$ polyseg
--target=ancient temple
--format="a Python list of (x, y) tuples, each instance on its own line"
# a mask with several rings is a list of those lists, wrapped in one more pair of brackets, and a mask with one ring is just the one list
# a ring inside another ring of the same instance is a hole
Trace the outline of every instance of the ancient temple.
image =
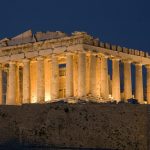
[[(122, 100), (126, 101), (134, 96), (142, 105), (146, 100), (149, 105), (150, 101), (150, 56), (145, 52), (139, 50), (131, 49), (106, 43), (104, 43), (100, 40), (91, 36), (84, 32), (75, 32), (70, 35), (58, 31), (54, 32), (38, 32), (33, 35), (30, 30), (13, 38), (0, 39), (0, 103), (10, 105), (18, 105), (26, 103), (38, 103), (49, 102), (64, 98), (64, 99), (75, 98), (93, 98), (98, 102), (111, 100), (115, 100), (118, 102)], [(146, 67), (147, 73), (147, 79), (146, 98), (144, 97), (143, 84), (143, 75), (142, 70), (143, 66)], [(131, 64), (135, 64), (135, 92), (133, 93), (132, 81)], [(121, 80), (120, 77), (120, 64), (123, 63), (123, 72), (124, 76), (123, 92), (121, 92), (120, 85)], [(111, 79), (108, 70), (108, 60), (112, 62), (112, 77)]]

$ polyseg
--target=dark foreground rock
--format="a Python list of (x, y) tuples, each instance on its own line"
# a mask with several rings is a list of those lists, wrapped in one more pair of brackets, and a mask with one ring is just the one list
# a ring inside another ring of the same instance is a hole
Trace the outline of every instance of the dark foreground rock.
[(146, 105), (141, 105), (119, 104), (120, 105), (112, 104), (61, 104), (53, 103), (51, 104), (34, 104), (18, 106), (0, 106), (0, 149), (7, 148), (7, 149), (15, 147), (15, 149), (54, 149), (87, 149), (91, 148), (98, 149), (109, 149), (144, 150), (148, 150), (149, 144), (149, 131), (150, 127), (149, 114), (150, 106)]

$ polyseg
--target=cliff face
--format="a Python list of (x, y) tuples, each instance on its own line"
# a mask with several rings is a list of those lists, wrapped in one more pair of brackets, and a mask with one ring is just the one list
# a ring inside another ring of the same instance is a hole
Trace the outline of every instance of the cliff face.
[(0, 106), (0, 144), (2, 145), (12, 143), (16, 143), (26, 145), (42, 145), (46, 146), (69, 147), (75, 147), (98, 148), (119, 149), (123, 149), (132, 150), (136, 149), (144, 150), (148, 149), (148, 145), (149, 141), (148, 136), (149, 125), (148, 118), (148, 105), (134, 105), (122, 104), (118, 105), (112, 104), (60, 104), (54, 103), (52, 104), (34, 104), (19, 106)]

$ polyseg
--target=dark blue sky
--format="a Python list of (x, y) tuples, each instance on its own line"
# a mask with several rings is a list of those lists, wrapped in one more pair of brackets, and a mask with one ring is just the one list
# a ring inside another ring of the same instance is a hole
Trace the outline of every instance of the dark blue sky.
[(141, 49), (150, 52), (150, 0), (0, 0), (0, 38), (11, 37), (31, 28), (34, 32), (39, 31), (63, 31), (69, 33), (75, 31), (86, 31), (94, 36), (98, 37), (103, 41), (105, 41), (123, 46), (129, 47), (137, 49)]

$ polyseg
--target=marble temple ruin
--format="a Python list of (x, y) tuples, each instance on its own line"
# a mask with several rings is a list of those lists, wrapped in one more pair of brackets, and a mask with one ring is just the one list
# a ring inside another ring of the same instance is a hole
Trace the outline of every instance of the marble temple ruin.
[[(102, 101), (108, 101), (110, 98), (118, 102), (122, 100), (126, 101), (134, 96), (138, 101), (138, 102), (142, 104), (146, 101), (146, 103), (150, 104), (150, 57), (147, 53), (142, 51), (114, 45), (108, 43), (104, 43), (100, 40), (91, 36), (84, 32), (75, 32), (68, 36), (68, 35), (60, 31), (52, 32), (38, 32), (34, 34), (29, 30), (13, 38), (5, 38), (0, 40), (0, 103), (8, 105), (18, 105), (26, 103), (39, 103), (55, 101), (62, 98), (66, 99), (73, 98), (90, 98), (92, 97), (99, 102)], [(145, 67), (147, 72), (146, 79), (146, 96), (144, 96), (143, 81), (143, 75), (142, 70), (143, 66)], [(131, 65), (135, 64), (135, 89), (133, 94), (132, 76)], [(122, 79), (120, 79), (120, 64), (123, 64), (123, 75), (124, 73), (123, 82), (123, 92), (121, 92), (120, 84)], [(111, 79), (108, 70), (108, 60), (112, 62), (112, 77)]]

